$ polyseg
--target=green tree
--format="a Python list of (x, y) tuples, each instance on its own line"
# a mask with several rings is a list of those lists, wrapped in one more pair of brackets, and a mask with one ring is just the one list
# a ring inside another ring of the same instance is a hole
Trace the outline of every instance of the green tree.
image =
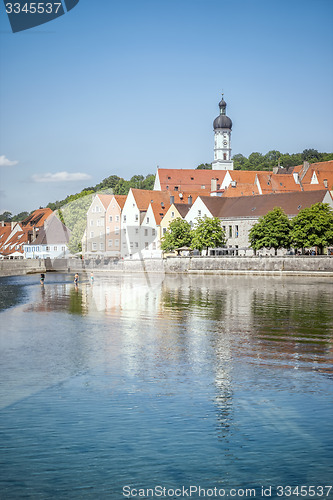
[(155, 181), (155, 175), (153, 174), (148, 174), (144, 180), (142, 184), (142, 189), (149, 190), (153, 190), (154, 185)]
[(99, 191), (107, 188), (110, 189), (114, 189), (117, 184), (120, 180), (121, 178), (116, 175), (111, 175), (103, 180), (103, 181), (92, 188), (89, 188), (95, 191)]
[(198, 169), (211, 170), (212, 168), (212, 164), (210, 163), (203, 163), (199, 165), (199, 167), (198, 165), (196, 169)]
[(168, 229), (164, 235), (161, 239), (161, 249), (164, 251), (171, 251), (175, 249), (180, 248), (184, 246), (191, 246), (191, 227), (189, 223), (182, 218), (178, 217), (170, 223)]
[(1, 214), (0, 215), (0, 220), (4, 221), (5, 222), (11, 222), (13, 217), (12, 213), (9, 211), (5, 211)]
[(117, 195), (127, 195), (131, 187), (130, 182), (131, 181), (125, 181), (125, 180), (121, 178), (117, 184), (114, 189), (114, 194)]
[(192, 242), (191, 247), (200, 251), (204, 248), (216, 248), (225, 245), (226, 241), (225, 234), (220, 221), (217, 217), (210, 218), (206, 216), (203, 218), (198, 218), (195, 226), (192, 232)]
[(314, 162), (320, 161), (320, 159), (321, 153), (314, 149), (304, 149), (302, 153), (302, 159), (303, 161)]
[(261, 153), (257, 152), (254, 152), (250, 154), (248, 158), (249, 164), (251, 170), (260, 170), (262, 165), (264, 161), (264, 157)]
[(24, 211), (12, 217), (12, 221), (19, 222), (23, 220), (29, 216), (29, 213), (26, 211)]
[(274, 248), (276, 256), (278, 248), (289, 248), (291, 241), (291, 223), (284, 211), (280, 207), (276, 207), (264, 216), (259, 218), (258, 222), (250, 229), (249, 236), (250, 246), (256, 251), (262, 248)]
[(247, 170), (249, 166), (249, 162), (247, 158), (243, 155), (241, 154), (237, 154), (233, 156), (232, 159), (234, 163), (234, 169), (237, 170)]
[(318, 203), (309, 207), (302, 209), (292, 221), (292, 233), (291, 231), (292, 245), (296, 248), (306, 248), (317, 247), (321, 255), (325, 246), (333, 245), (333, 212), (331, 207), (325, 203)]

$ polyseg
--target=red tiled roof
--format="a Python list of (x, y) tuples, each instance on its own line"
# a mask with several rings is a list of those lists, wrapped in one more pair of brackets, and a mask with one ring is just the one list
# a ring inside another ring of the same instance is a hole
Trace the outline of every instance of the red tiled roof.
[(113, 195), (109, 194), (98, 194), (97, 192), (96, 196), (99, 198), (105, 209), (107, 209), (108, 206), (110, 202), (113, 197)]
[(246, 217), (252, 217), (256, 218), (264, 215), (275, 207), (280, 207), (285, 211), (288, 216), (295, 216), (302, 209), (323, 201), (324, 197), (328, 192), (325, 190), (315, 190), (317, 191), (290, 193), (285, 193), (256, 196), (247, 196), (236, 198), (212, 197), (200, 197), (205, 204), (212, 215), (221, 218)]
[(231, 184), (227, 187), (222, 195), (224, 197), (237, 197), (244, 196), (259, 195), (258, 187), (253, 183), (237, 183), (235, 187), (234, 188)]
[(53, 212), (50, 208), (43, 208), (45, 209), (40, 209), (36, 210), (26, 218), (22, 221), (20, 223), (22, 227), (41, 227), (43, 226), (45, 221)]
[(126, 201), (127, 197), (127, 195), (113, 195), (121, 209), (122, 210)]
[[(17, 224), (13, 229), (17, 228), (18, 230), (0, 247), (0, 251), (2, 255), (9, 255), (17, 251), (23, 254), (23, 245), (28, 243), (29, 237), (29, 233), (31, 233), (31, 229), (29, 227), (25, 227), (21, 228), (21, 226)], [(20, 248), (15, 248), (18, 246)]]
[(210, 192), (212, 179), (217, 179), (218, 184), (221, 184), (225, 176), (227, 171), (217, 170), (184, 169), (157, 169), (157, 175), (159, 179), (162, 191), (167, 190), (174, 191), (176, 187), (179, 192), (198, 191), (202, 193), (204, 191)]

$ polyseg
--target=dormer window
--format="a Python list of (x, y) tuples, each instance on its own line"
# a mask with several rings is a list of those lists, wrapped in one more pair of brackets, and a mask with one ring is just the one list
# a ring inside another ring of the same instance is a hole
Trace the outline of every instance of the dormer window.
[(175, 186), (174, 189), (176, 191), (178, 191), (178, 186)]

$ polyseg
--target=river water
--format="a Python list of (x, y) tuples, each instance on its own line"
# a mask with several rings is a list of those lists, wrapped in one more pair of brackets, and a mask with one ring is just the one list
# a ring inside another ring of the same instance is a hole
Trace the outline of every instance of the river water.
[[(302, 498), (333, 498), (333, 490), (319, 488), (333, 483), (333, 284), (328, 278), (216, 276), (96, 275), (93, 285), (83, 274), (78, 288), (74, 286), (71, 275), (47, 274), (44, 286), (39, 285), (38, 276), (0, 278), (0, 364), (1, 368), (0, 409), (0, 499), (99, 499), (144, 498), (189, 498), (212, 497), (213, 489), (226, 497), (246, 498), (246, 489), (254, 489), (256, 498), (298, 498), (303, 490)], [(317, 488), (309, 491), (300, 486)]]

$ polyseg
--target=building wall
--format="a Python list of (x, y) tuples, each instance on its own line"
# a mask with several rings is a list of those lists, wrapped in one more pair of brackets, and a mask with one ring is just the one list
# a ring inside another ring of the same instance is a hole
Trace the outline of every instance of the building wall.
[(105, 245), (106, 241), (105, 234), (105, 218), (106, 210), (104, 206), (98, 196), (96, 195), (92, 202), (87, 213), (86, 238), (87, 243), (86, 248), (86, 252), (94, 254), (100, 254), (105, 252)]
[(121, 220), (122, 212), (120, 207), (115, 197), (113, 197), (106, 211), (105, 222), (105, 231), (106, 247), (105, 252), (106, 256), (110, 256), (118, 258), (122, 257), (121, 256)]
[(24, 245), (24, 259), (43, 259), (48, 258), (52, 259), (61, 258), (65, 258), (69, 256), (69, 251), (67, 245), (62, 243), (42, 245), (34, 245), (33, 243), (28, 245)]
[(171, 222), (177, 218), (182, 218), (179, 212), (174, 205), (171, 205), (161, 222), (160, 227), (160, 238), (162, 238), (165, 233), (168, 229)]
[(124, 258), (129, 258), (135, 254), (138, 256), (142, 249), (140, 238), (140, 220), (141, 214), (131, 190), (130, 190), (123, 208), (121, 222), (121, 256)]
[(200, 218), (207, 216), (208, 217), (213, 217), (211, 213), (207, 208), (206, 206), (200, 198), (197, 198), (193, 204), (189, 211), (185, 217), (185, 220), (191, 224), (191, 227), (194, 227), (196, 223), (196, 219), (199, 217)]

